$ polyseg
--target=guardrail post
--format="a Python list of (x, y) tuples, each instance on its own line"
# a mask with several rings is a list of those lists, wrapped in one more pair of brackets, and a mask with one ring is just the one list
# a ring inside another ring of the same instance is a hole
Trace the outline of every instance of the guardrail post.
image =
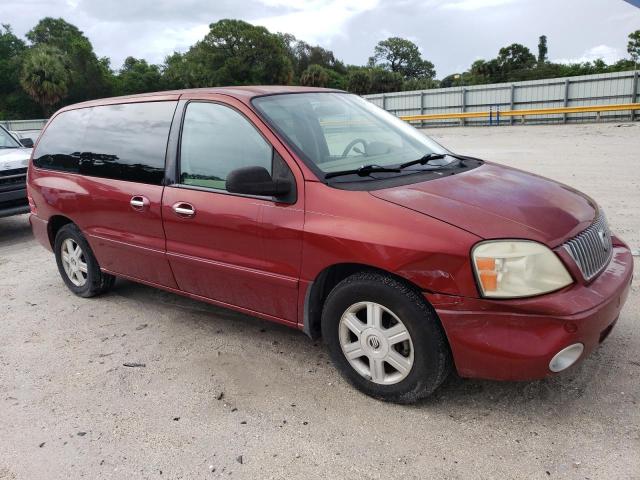
[[(639, 73), (637, 69), (634, 73), (634, 75), (632, 85), (632, 92), (631, 103), (637, 103), (638, 98), (638, 87)], [(631, 110), (630, 118), (632, 122), (633, 121), (635, 120), (635, 111)]]
[[(514, 109), (514, 94), (515, 86), (512, 82), (510, 89), (510, 110), (513, 111)], [(514, 119), (513, 115), (512, 115), (509, 120), (509, 124), (513, 126), (514, 120)]]
[(382, 100), (382, 106), (383, 110), (387, 110), (386, 107), (386, 97), (384, 93), (381, 94)]
[[(570, 81), (569, 78), (565, 78), (564, 91), (564, 101), (563, 103), (564, 107), (568, 107), (569, 93), (569, 85)], [(567, 123), (567, 118), (568, 118), (566, 113), (564, 113), (563, 116), (563, 123)]]
[[(423, 91), (420, 91), (420, 115), (424, 115), (424, 95), (425, 95)], [(422, 120), (420, 120), (420, 128), (424, 128), (424, 121)]]
[[(461, 109), (462, 113), (466, 113), (466, 95), (467, 89), (464, 87), (462, 87), (461, 92)], [(460, 119), (460, 124), (461, 126), (465, 126), (465, 119), (464, 117)]]

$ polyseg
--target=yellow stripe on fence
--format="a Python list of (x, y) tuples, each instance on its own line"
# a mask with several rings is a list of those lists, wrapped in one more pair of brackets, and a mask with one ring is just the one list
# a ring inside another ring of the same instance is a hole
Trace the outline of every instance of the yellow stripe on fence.
[[(498, 112), (500, 116), (521, 117), (536, 115), (565, 114), (578, 113), (617, 111), (627, 111), (640, 110), (640, 103), (632, 103), (628, 104), (592, 105), (587, 106), (565, 107), (535, 109), (507, 110)], [(419, 115), (401, 116), (401, 119), (409, 122), (414, 121), (450, 119), (480, 118), (489, 117), (490, 111), (480, 111), (478, 112), (470, 112), (448, 113)], [(493, 110), (492, 114), (495, 118), (497, 112)]]

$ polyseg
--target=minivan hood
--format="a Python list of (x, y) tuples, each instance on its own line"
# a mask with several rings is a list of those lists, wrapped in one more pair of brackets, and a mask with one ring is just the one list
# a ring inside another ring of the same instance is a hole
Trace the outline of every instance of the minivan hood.
[(28, 148), (0, 148), (0, 173), (5, 170), (21, 168), (27, 168), (32, 149)]
[(433, 217), (463, 229), (483, 238), (512, 238), (529, 239), (541, 242), (553, 248), (584, 229), (593, 221), (597, 210), (595, 203), (585, 195), (563, 184), (512, 168), (486, 162), (478, 168), (460, 174), (448, 176), (435, 180), (369, 192), (376, 197)]

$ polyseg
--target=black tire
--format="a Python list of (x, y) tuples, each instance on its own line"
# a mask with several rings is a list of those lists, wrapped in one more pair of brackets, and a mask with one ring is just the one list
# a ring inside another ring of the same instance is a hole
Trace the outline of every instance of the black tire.
[[(364, 271), (348, 277), (335, 286), (327, 298), (323, 309), (322, 320), (322, 334), (334, 363), (343, 376), (354, 386), (369, 396), (382, 400), (398, 403), (412, 403), (431, 394), (446, 378), (451, 370), (452, 362), (449, 346), (438, 318), (433, 310), (419, 293), (401, 281), (375, 271)], [(387, 385), (374, 382), (357, 371), (347, 360), (340, 344), (339, 324), (343, 313), (354, 304), (367, 301), (377, 303), (392, 311), (401, 321), (409, 333), (413, 347), (413, 364), (406, 377), (396, 383)]]
[[(114, 285), (115, 279), (113, 275), (103, 273), (88, 243), (82, 234), (80, 230), (75, 224), (69, 223), (60, 228), (56, 235), (54, 245), (54, 251), (59, 272), (67, 287), (76, 295), (87, 298), (101, 294), (107, 291)], [(72, 240), (81, 248), (84, 260), (87, 266), (86, 279), (83, 285), (79, 286), (74, 284), (65, 270), (62, 260), (62, 251), (63, 243), (68, 239)]]

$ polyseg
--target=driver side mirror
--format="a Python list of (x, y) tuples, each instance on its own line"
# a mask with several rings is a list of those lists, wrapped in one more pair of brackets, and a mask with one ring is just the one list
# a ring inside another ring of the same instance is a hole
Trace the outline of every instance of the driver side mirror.
[(228, 175), (226, 181), (226, 188), (227, 192), (251, 195), (282, 197), (290, 193), (291, 189), (291, 185), (289, 181), (281, 179), (274, 180), (269, 173), (264, 167), (256, 166), (251, 166), (233, 170)]
[(23, 138), (19, 139), (20, 144), (21, 143), (23, 147), (28, 148), (33, 148), (34, 144), (33, 140), (30, 138)]

